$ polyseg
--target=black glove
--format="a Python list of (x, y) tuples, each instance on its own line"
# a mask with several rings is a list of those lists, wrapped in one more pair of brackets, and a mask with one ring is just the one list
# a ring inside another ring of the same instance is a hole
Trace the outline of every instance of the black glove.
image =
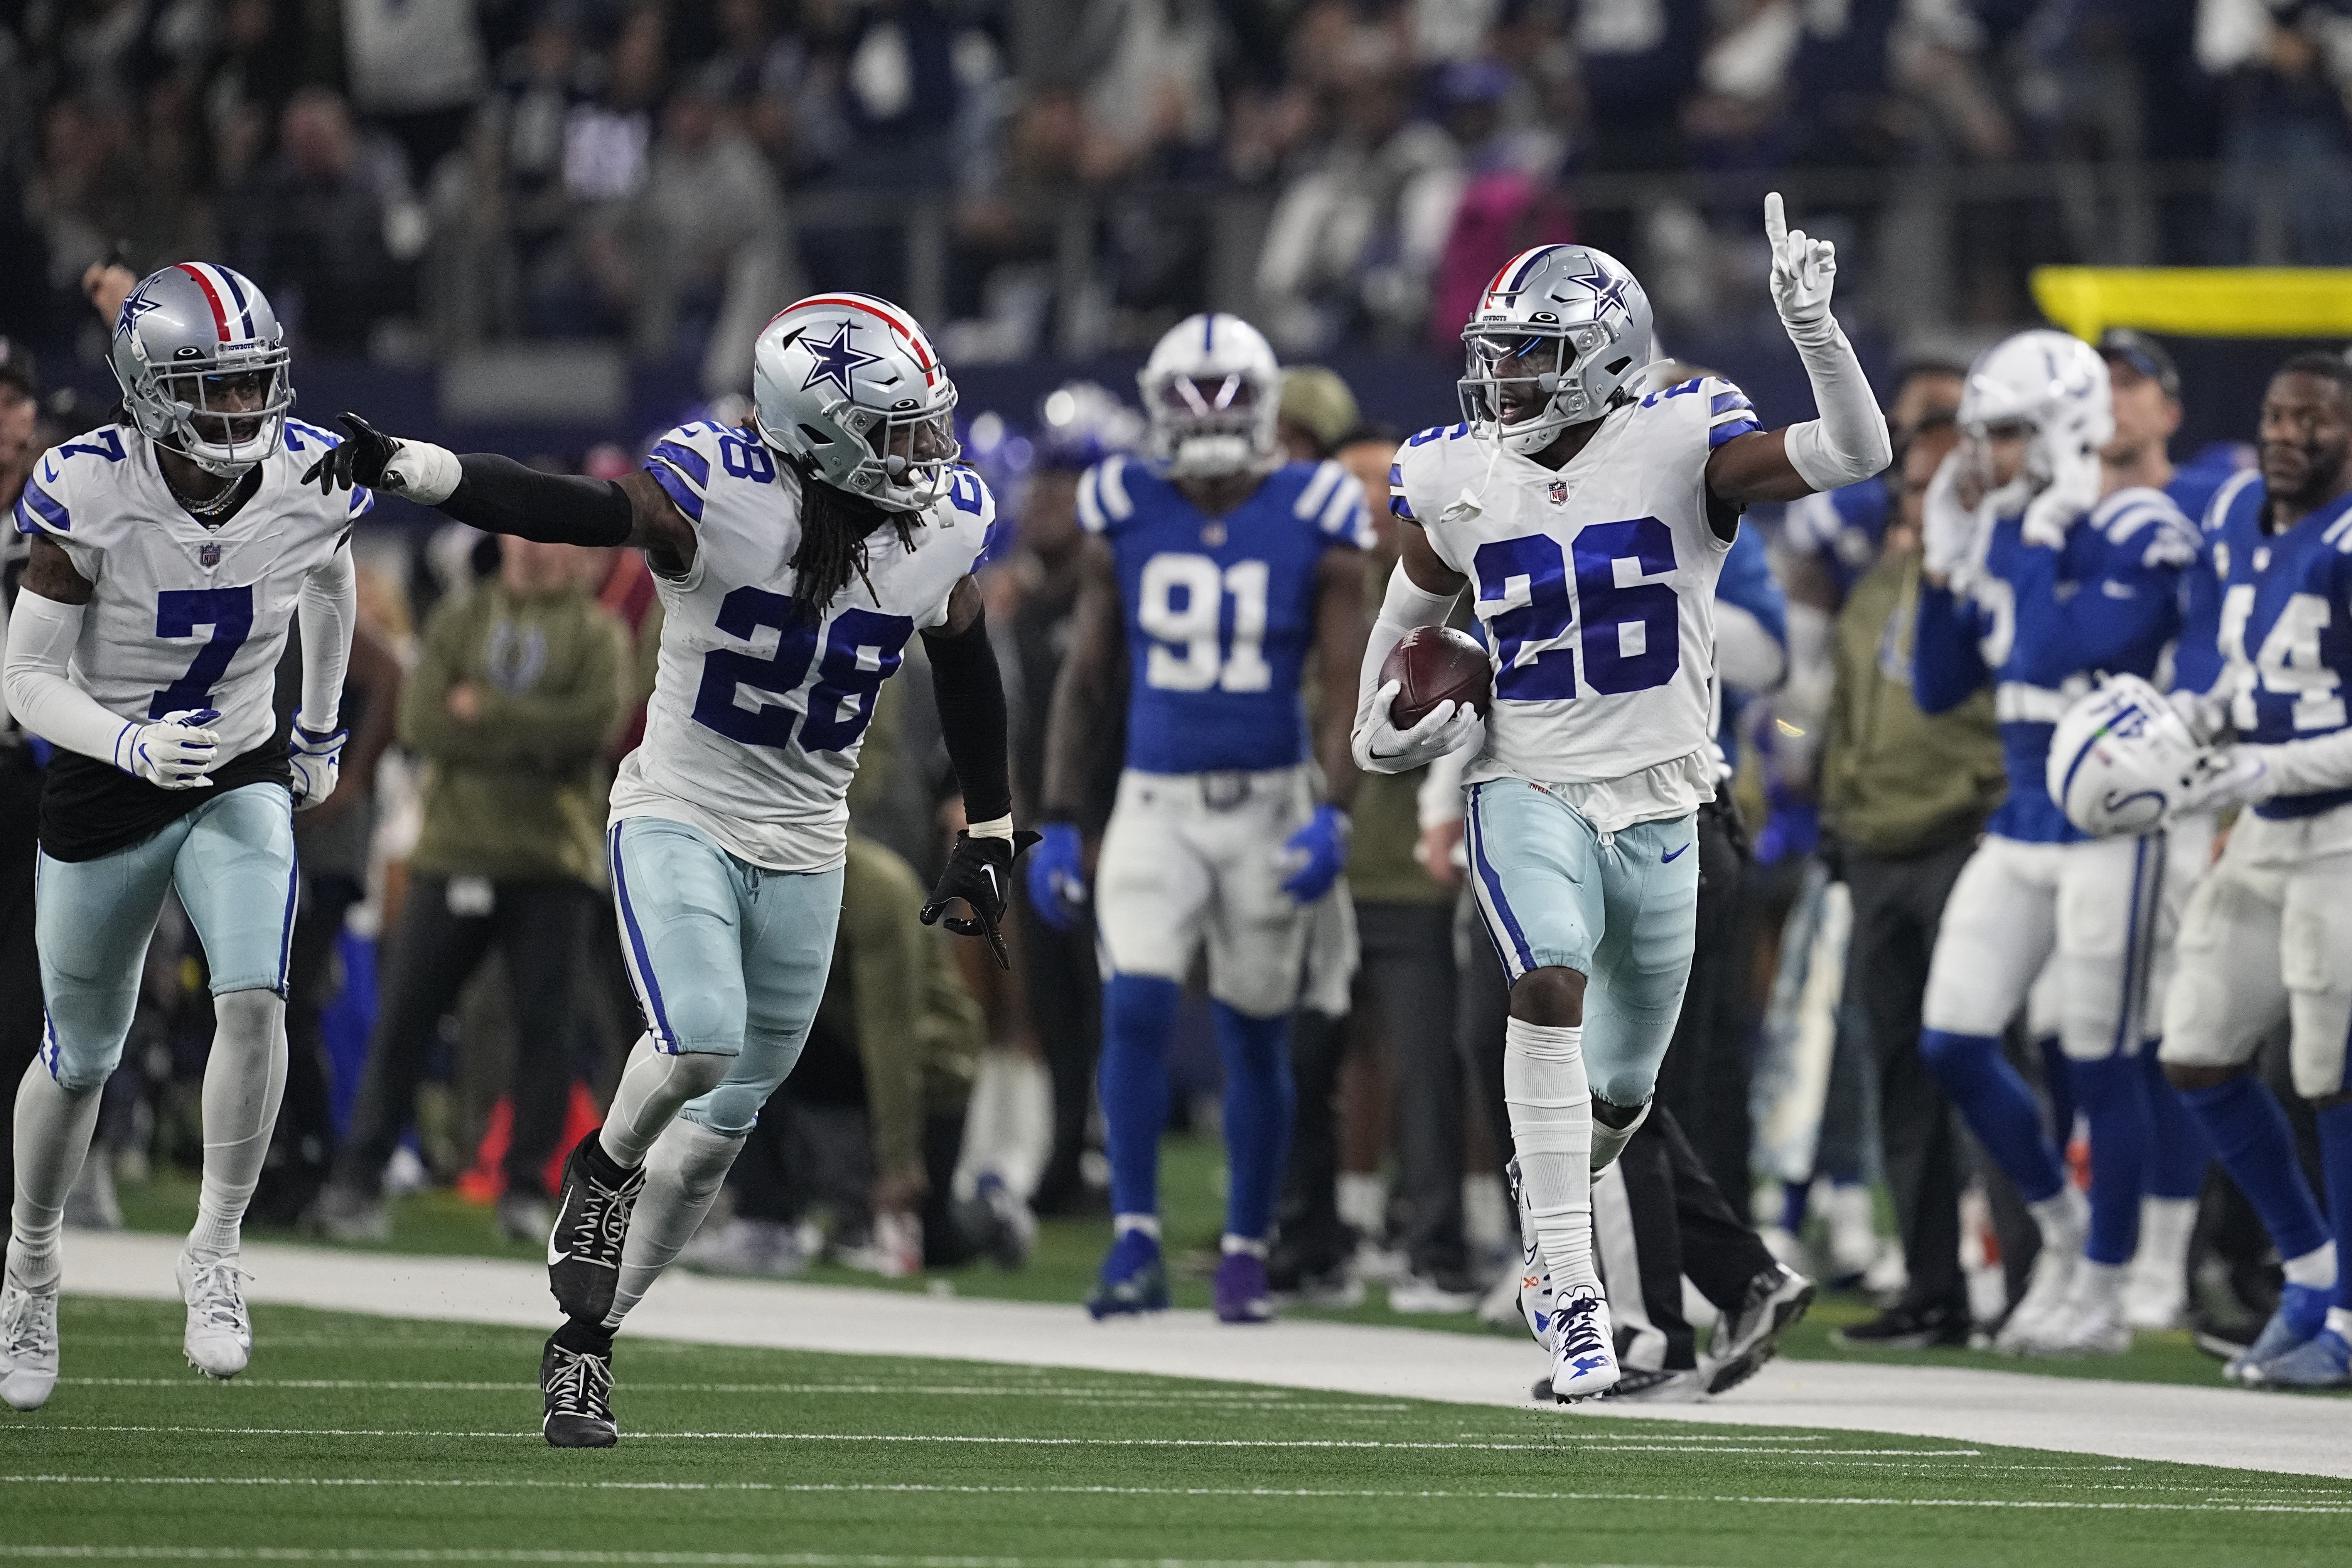
[(326, 452), (303, 473), (301, 483), (306, 486), (315, 481), (320, 485), (322, 494), (332, 494), (336, 489), (375, 488), (382, 483), (385, 468), (399, 447), (397, 440), (380, 431), (354, 413), (345, 412), (338, 419), (349, 433), (348, 437)]
[(1040, 841), (1040, 833), (1018, 829), (1010, 840), (990, 837), (976, 838), (961, 830), (949, 862), (919, 917), (925, 925), (939, 923), (952, 901), (961, 899), (972, 912), (971, 918), (947, 917), (944, 922), (949, 931), (966, 936), (985, 936), (1001, 967), (1010, 970), (1010, 957), (1000, 932), (1000, 924), (1013, 889), (1012, 867), (1021, 854)]

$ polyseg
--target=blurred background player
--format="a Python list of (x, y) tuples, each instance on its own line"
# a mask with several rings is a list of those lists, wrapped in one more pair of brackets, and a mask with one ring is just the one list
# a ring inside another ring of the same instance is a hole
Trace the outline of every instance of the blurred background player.
[[(1763, 433), (1744, 395), (1717, 377), (1650, 387), (1651, 310), (1638, 281), (1611, 257), (1580, 246), (1540, 247), (1513, 258), (1493, 278), (1465, 331), (1464, 424), (1414, 437), (1401, 455), (1392, 505), (1411, 528), (1363, 662), (1353, 751), (1360, 766), (1396, 772), (1475, 742), (1467, 841), (1482, 913), (1512, 982), (1505, 1088), (1534, 1244), (1556, 1287), (1551, 1391), (1563, 1402), (1606, 1391), (1619, 1381), (1612, 1328), (1591, 1256), (1591, 1173), (1612, 1161), (1647, 1109), (1688, 975), (1696, 910), (1696, 810), (1715, 795), (1713, 589), (1748, 502), (1790, 500), (1876, 473), (1888, 460), (1887, 429), (1860, 364), (1831, 312), (1834, 248), (1786, 227), (1778, 195), (1766, 202), (1774, 302), (1806, 368), (1822, 419)], [(1411, 628), (1444, 621), (1464, 587), (1473, 587), (1496, 669), (1492, 721), (1443, 701), (1409, 732), (1392, 725), (1381, 664)], [(1584, 1051), (1589, 984), (1594, 1048)]]
[[(2022, 1353), (2118, 1353), (2131, 1343), (2121, 1297), (2137, 1241), (2152, 1127), (2145, 1047), (2156, 1030), (2146, 1017), (2147, 974), (2165, 864), (2161, 837), (2093, 841), (2068, 822), (2043, 782), (2052, 726), (2098, 672), (2150, 675), (2179, 629), (2179, 573), (2196, 552), (2191, 527), (2164, 494), (2103, 468), (2100, 455), (2116, 435), (2106, 364), (2090, 345), (2062, 331), (2032, 331), (2004, 341), (1972, 365), (1960, 415), (1965, 442), (1941, 465), (1926, 498), (1927, 558), (1915, 656), (1915, 689), (1923, 710), (1945, 712), (1991, 684), (2009, 777), (2009, 795), (1954, 887), (1940, 922), (1924, 1005), (1923, 1054), (1989, 1153), (2014, 1181), (2038, 1225), (2042, 1243), (2030, 1284), (1996, 1336), (2001, 1348)], [(2030, 1087), (2001, 1055), (2000, 1041), (2045, 964), (2052, 963), (2066, 1089), (2090, 1125), (2092, 1183), (2089, 1202), (2068, 1183), (2061, 1152)]]
[[(1112, 1177), (1114, 1238), (1088, 1306), (1097, 1316), (1162, 1310), (1168, 1300), (1158, 1216), (1159, 1139), (1169, 1120), (1168, 1052), (1184, 974), (1205, 944), (1214, 1031), (1224, 1065), (1229, 1198), (1214, 1298), (1223, 1321), (1260, 1322), (1273, 1316), (1265, 1259), (1293, 1110), (1287, 1024), (1302, 987), (1312, 906), (1330, 889), (1345, 864), (1355, 770), (1347, 758), (1347, 676), (1362, 651), (1362, 550), (1372, 542), (1360, 485), (1338, 463), (1284, 463), (1276, 438), (1280, 373), (1265, 339), (1237, 317), (1191, 317), (1164, 335), (1139, 377), (1150, 434), (1146, 462), (1114, 457), (1088, 472), (1077, 498), (1087, 531), (1076, 639), (1057, 688), (1047, 754), (1045, 837), (1028, 871), (1040, 912), (1067, 914), (1087, 881), (1077, 810), (1124, 709), (1126, 769), (1094, 874), (1092, 899), (1106, 978), (1101, 1091)], [(1320, 714), (1309, 728), (1301, 685), (1310, 651), (1322, 679)]]
[(551, 1287), (568, 1321), (548, 1341), (541, 1368), (547, 1441), (557, 1447), (606, 1447), (617, 1440), (610, 1405), (613, 1331), (700, 1225), (765, 1100), (791, 1071), (822, 997), (840, 910), (848, 788), (877, 694), (918, 628), (924, 631), (942, 731), (970, 820), (922, 917), (935, 921), (959, 899), (971, 910), (950, 929), (986, 939), (1007, 963), (998, 928), (1020, 847), (1012, 822), (1004, 701), (972, 566), (986, 545), (994, 500), (976, 474), (956, 464), (955, 388), (919, 326), (887, 300), (847, 294), (803, 300), (772, 320), (755, 344), (755, 416), (749, 429), (692, 422), (656, 442), (646, 468), (612, 481), (536, 473), (509, 459), (394, 440), (345, 415), (357, 444), (312, 471), (323, 487), (378, 481), (466, 522), (532, 540), (646, 549), (665, 605), (661, 661), (644, 744), (627, 759), (614, 790), (608, 850), (628, 963), (647, 1022), (601, 1131), (572, 1152), (549, 1247)]
[[(2342, 1260), (2352, 1254), (2352, 1085), (2347, 1085), (2346, 1043), (2352, 1027), (2352, 734), (2343, 689), (2352, 672), (2352, 552), (2345, 543), (2352, 501), (2352, 367), (2331, 354), (2293, 357), (2270, 382), (2260, 415), (2261, 468), (2218, 497), (2207, 544), (2223, 590), (2221, 626), (2226, 673), (2208, 702), (2184, 704), (2202, 731), (2229, 739), (2208, 782), (2176, 801), (2167, 817), (2247, 805), (2184, 917), (2164, 1017), (2163, 1067), (2270, 1235), (2286, 1273), (2279, 1308), (2253, 1345), (2227, 1369), (2249, 1383), (2291, 1387), (2341, 1387), (2352, 1378), (2352, 1296)], [(2287, 1024), (2294, 1088), (2315, 1108), (2326, 1204), (2325, 1217), (2306, 1184), (2283, 1110), (2250, 1066), (2263, 1035)]]
[[(348, 536), (373, 498), (309, 495), (297, 475), (336, 439), (290, 420), (289, 353), (270, 304), (247, 279), (210, 263), (181, 263), (142, 279), (122, 302), (110, 350), (122, 400), (119, 420), (44, 455), (14, 512), (32, 548), (10, 623), (4, 685), (16, 721), (57, 748), (43, 785), (37, 914), (48, 1037), (16, 1092), (16, 1189), (5, 1283), (0, 1283), (0, 1397), (22, 1409), (42, 1405), (58, 1377), (58, 1226), (134, 1010), (145, 952), (167, 892), (176, 890), (205, 947), (215, 1021), (203, 1095), (204, 1173), (196, 1223), (177, 1262), (189, 1361), (211, 1377), (234, 1376), (250, 1358), (252, 1327), (236, 1282), (242, 1220), (267, 1154), (285, 1077), (285, 941), (296, 896), (292, 811), (332, 794), (344, 735), (337, 721), (357, 592)], [(306, 625), (302, 700), (289, 737), (279, 731), (273, 700), (278, 659), (297, 616)]]

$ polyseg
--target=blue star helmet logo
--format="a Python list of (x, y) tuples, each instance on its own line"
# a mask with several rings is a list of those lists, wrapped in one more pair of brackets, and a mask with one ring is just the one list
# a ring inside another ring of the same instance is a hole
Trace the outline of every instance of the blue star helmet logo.
[(146, 294), (146, 285), (142, 284), (126, 298), (120, 312), (115, 335), (119, 338), (129, 335), (139, 318), (149, 311), (160, 308), (161, 301), (149, 299)]
[(1576, 283), (1586, 289), (1593, 300), (1593, 317), (1596, 321), (1604, 320), (1612, 306), (1630, 320), (1631, 310), (1624, 293), (1631, 279), (1621, 276), (1613, 277), (1600, 263), (1588, 257), (1583, 261), (1589, 271), (1563, 274), (1563, 281)]
[(812, 355), (813, 364), (801, 389), (810, 389), (821, 381), (832, 380), (846, 396), (851, 395), (850, 376), (861, 366), (879, 363), (883, 357), (856, 349), (849, 341), (855, 324), (845, 320), (839, 323), (831, 341), (819, 342), (812, 334), (802, 337), (802, 345)]

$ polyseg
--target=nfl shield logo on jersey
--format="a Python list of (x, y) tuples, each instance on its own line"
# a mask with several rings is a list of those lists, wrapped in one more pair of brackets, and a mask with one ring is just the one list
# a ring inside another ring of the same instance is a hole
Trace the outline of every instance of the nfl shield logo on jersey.
[(216, 568), (221, 559), (221, 545), (215, 542), (208, 542), (200, 545), (198, 554), (200, 564), (206, 570)]
[(1550, 503), (1555, 506), (1564, 506), (1568, 500), (1569, 486), (1564, 479), (1555, 479), (1549, 481), (1548, 488), (1548, 497)]

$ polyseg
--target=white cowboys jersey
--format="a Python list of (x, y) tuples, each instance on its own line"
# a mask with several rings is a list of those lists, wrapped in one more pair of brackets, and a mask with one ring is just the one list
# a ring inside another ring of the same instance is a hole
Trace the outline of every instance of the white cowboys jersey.
[(945, 622), (950, 592), (975, 566), (994, 517), (994, 500), (976, 473), (956, 468), (950, 494), (924, 513), (910, 551), (887, 525), (867, 538), (866, 563), (816, 618), (793, 603), (791, 561), (800, 543), (800, 478), (745, 432), (704, 421), (677, 427), (655, 446), (646, 468), (697, 530), (698, 553), (687, 575), (656, 578), (665, 612), (656, 679), (643, 743), (622, 763), (612, 795), (611, 820), (645, 816), (679, 821), (703, 831), (740, 859), (773, 870), (814, 873), (840, 864), (845, 854), (848, 788), (880, 686), (898, 668), (912, 634)]
[(1711, 796), (1716, 584), (1729, 547), (1708, 525), (1705, 468), (1713, 447), (1758, 427), (1748, 399), (1723, 379), (1705, 376), (1643, 394), (1640, 379), (1574, 459), (1557, 471), (1475, 440), (1464, 424), (1410, 437), (1392, 473), (1392, 511), (1421, 525), (1440, 560), (1469, 578), (1496, 677), (1486, 748), (1466, 768), (1465, 784), (1514, 776), (1538, 784), (1604, 786), (1656, 770), (1622, 791), (1578, 790), (1578, 803), (1603, 828), (1682, 815)]
[(79, 574), (95, 585), (70, 666), (69, 679), (104, 709), (128, 721), (147, 721), (180, 710), (215, 709), (223, 759), (237, 757), (267, 743), (276, 732), (275, 677), (305, 580), (341, 546), (354, 520), (373, 508), (373, 492), (361, 489), (324, 495), (299, 477), (340, 437), (289, 419), (281, 449), (262, 462), (258, 490), (227, 521), (208, 530), (180, 506), (162, 477), (152, 442), (127, 426), (101, 426), (41, 454), (13, 515), (19, 532), (44, 534), (64, 548)]

